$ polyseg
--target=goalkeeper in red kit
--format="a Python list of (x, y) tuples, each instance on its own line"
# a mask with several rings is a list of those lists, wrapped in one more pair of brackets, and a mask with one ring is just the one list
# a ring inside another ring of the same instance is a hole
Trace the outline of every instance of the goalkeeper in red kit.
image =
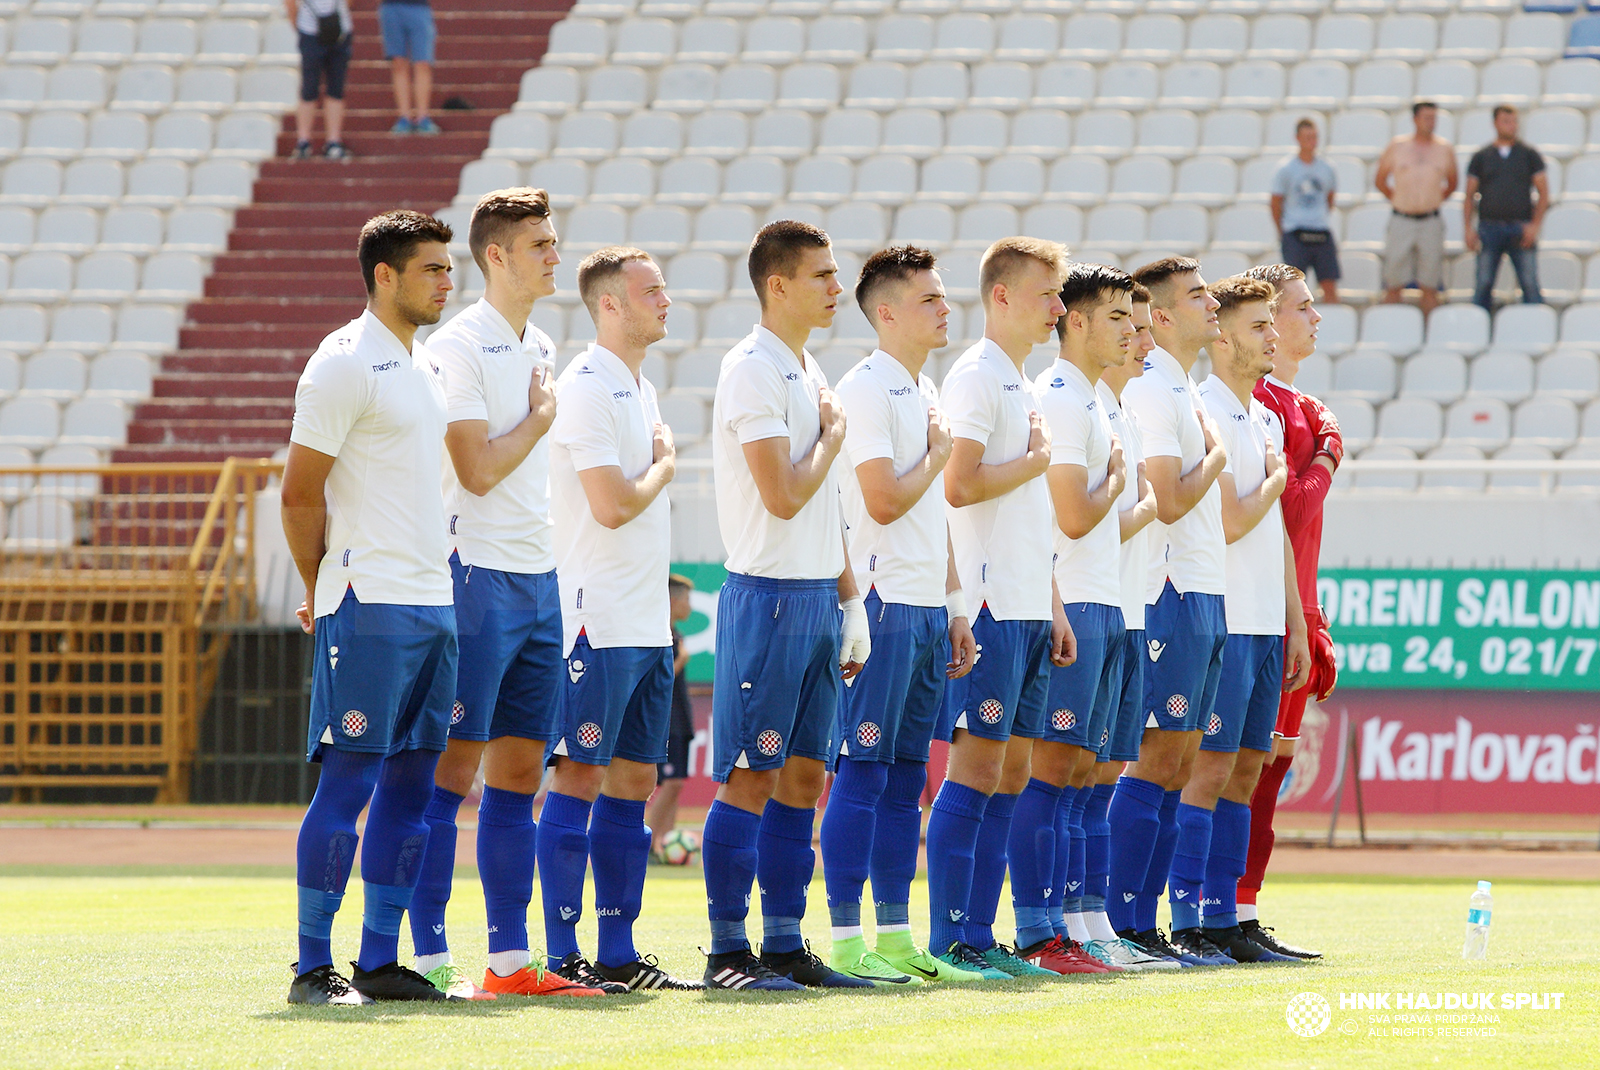
[(1314, 352), (1319, 315), (1302, 271), (1285, 264), (1254, 267), (1244, 274), (1274, 286), (1279, 298), (1274, 326), (1279, 334), (1272, 374), (1259, 381), (1253, 393), (1281, 422), (1289, 479), (1281, 500), (1285, 526), (1294, 551), (1301, 601), (1305, 609), (1312, 654), (1312, 674), (1307, 686), (1282, 695), (1271, 760), (1264, 766), (1251, 803), (1251, 835), (1245, 872), (1238, 885), (1238, 917), (1247, 938), (1277, 953), (1304, 959), (1320, 958), (1320, 953), (1285, 944), (1260, 923), (1256, 902), (1275, 839), (1272, 827), (1280, 787), (1291, 765), (1307, 701), (1312, 694), (1323, 700), (1335, 685), (1336, 673), (1328, 624), (1317, 604), (1317, 572), (1323, 524), (1323, 506), (1344, 451), (1339, 427), (1331, 411), (1318, 400), (1293, 388), (1300, 363)]

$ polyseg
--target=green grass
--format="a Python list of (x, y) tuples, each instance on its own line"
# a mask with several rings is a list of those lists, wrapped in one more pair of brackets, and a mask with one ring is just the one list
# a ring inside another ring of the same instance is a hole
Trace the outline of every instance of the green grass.
[[(1592, 885), (1498, 881), (1490, 962), (1464, 965), (1458, 956), (1470, 881), (1274, 880), (1262, 903), (1285, 936), (1328, 952), (1321, 965), (1191, 970), (1173, 974), (867, 993), (808, 993), (791, 996), (660, 994), (611, 999), (326, 1009), (289, 1007), (284, 1002), (294, 950), (294, 893), (288, 875), (214, 870), (201, 874), (0, 870), (0, 961), (5, 967), (0, 1014), (0, 1067), (239, 1067), (502, 1068), (583, 1065), (655, 1070), (910, 1065), (925, 1067), (1355, 1068), (1513, 1066), (1520, 1070), (1581, 1065), (1600, 1047)], [(1368, 1012), (1339, 1011), (1339, 992), (1565, 992), (1561, 1011), (1499, 1011), (1498, 1036), (1472, 1039), (1369, 1037)], [(699, 873), (651, 870), (640, 942), (678, 972), (698, 974), (705, 925)], [(457, 960), (480, 970), (485, 950), (481, 896), (464, 874), (450, 916)], [(1286, 1001), (1302, 991), (1318, 992), (1334, 1005), (1333, 1029), (1312, 1040), (1293, 1036), (1283, 1020)], [(336, 952), (353, 958), (361, 906), (356, 880), (335, 931)], [(824, 954), (828, 940), (821, 882), (812, 888), (808, 935)], [(593, 949), (593, 924), (587, 918), (580, 939)], [(1338, 1031), (1346, 1020), (1357, 1023), (1354, 1036)]]

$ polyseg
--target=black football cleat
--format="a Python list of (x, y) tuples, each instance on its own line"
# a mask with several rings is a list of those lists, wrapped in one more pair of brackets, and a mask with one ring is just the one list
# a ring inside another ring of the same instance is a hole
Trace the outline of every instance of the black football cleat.
[(440, 990), (419, 973), (393, 962), (365, 972), (352, 962), (353, 973), (350, 982), (351, 987), (361, 994), (375, 1001), (463, 1001)]
[(1312, 960), (1322, 958), (1322, 953), (1287, 944), (1278, 939), (1271, 928), (1262, 926), (1258, 919), (1240, 922), (1240, 928), (1246, 938), (1273, 953), (1303, 960)]
[(806, 987), (836, 988), (855, 988), (872, 989), (876, 987), (871, 981), (851, 976), (832, 969), (812, 951), (808, 943), (797, 951), (782, 953), (763, 953), (759, 960), (772, 971)]
[[(288, 1004), (321, 1005), (342, 1005), (353, 1006), (369, 1004), (373, 1001), (351, 987), (347, 980), (329, 964), (294, 976), (287, 1000)], [(298, 962), (290, 966), (292, 971), (298, 970)]]

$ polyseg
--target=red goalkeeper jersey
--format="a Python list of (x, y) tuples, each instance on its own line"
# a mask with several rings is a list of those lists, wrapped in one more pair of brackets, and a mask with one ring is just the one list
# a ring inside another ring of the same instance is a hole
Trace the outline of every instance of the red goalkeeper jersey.
[(1324, 501), (1331, 487), (1332, 475), (1324, 466), (1314, 464), (1315, 442), (1312, 428), (1297, 402), (1300, 392), (1270, 375), (1258, 382), (1253, 395), (1276, 415), (1283, 429), (1285, 458), (1288, 468), (1288, 482), (1280, 500), (1286, 529), (1294, 552), (1301, 600), (1304, 608), (1311, 613), (1318, 604), (1316, 584), (1322, 534)]

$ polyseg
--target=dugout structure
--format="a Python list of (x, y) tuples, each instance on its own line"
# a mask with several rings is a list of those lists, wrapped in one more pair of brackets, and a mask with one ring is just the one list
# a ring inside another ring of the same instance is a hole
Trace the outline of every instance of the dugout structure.
[(0, 468), (0, 500), (6, 503), (5, 539), (0, 544), (0, 788), (11, 787), (17, 800), (39, 799), (48, 787), (155, 787), (157, 801), (187, 801), (199, 717), (228, 641), (228, 628), (257, 616), (254, 566), (255, 496), (283, 467), (271, 461), (230, 459), (220, 463), (137, 464)]

